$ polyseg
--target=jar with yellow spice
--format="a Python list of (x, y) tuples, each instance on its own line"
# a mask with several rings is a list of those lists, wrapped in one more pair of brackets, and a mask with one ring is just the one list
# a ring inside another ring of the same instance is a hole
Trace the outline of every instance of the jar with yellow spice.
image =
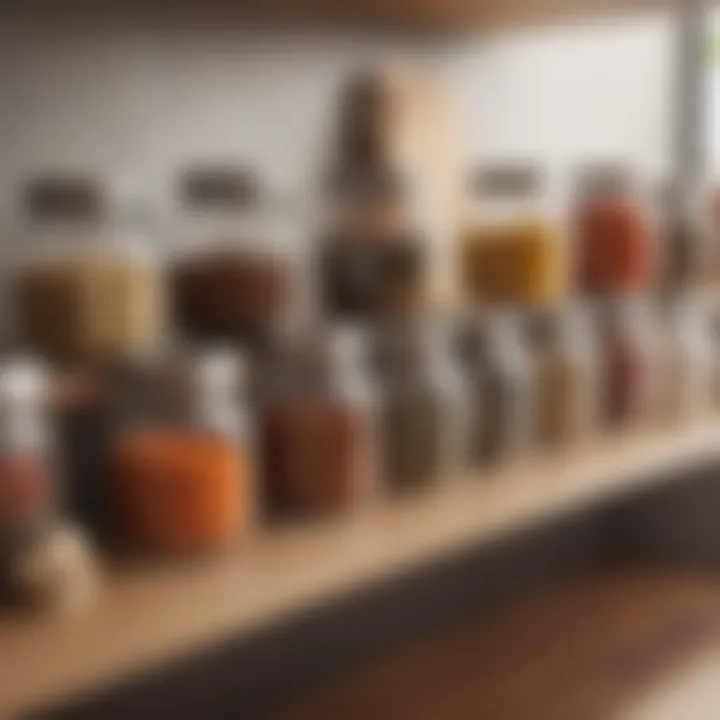
[(543, 209), (540, 197), (541, 185), (539, 171), (533, 166), (518, 163), (481, 168), (474, 179), (473, 191), (477, 198), (473, 216), (466, 226), (460, 241), (459, 264), (460, 279), (465, 296), (472, 301), (483, 301), (495, 304), (522, 305), (556, 301), (563, 295), (565, 288), (565, 272), (564, 249), (560, 228)]
[(164, 334), (165, 305), (161, 271), (153, 244), (150, 224), (141, 206), (127, 203), (113, 194), (108, 186), (93, 178), (77, 176), (42, 176), (30, 182), (24, 193), (24, 247), (15, 254), (11, 295), (15, 332), (19, 344), (51, 360), (65, 363), (103, 365), (126, 360), (152, 352)]
[(117, 431), (111, 447), (112, 510), (116, 531), (123, 546), (141, 553), (203, 553), (222, 549), (249, 532), (254, 516), (253, 456), (251, 427), (245, 412), (241, 387), (245, 366), (243, 358), (228, 350), (219, 349), (195, 353), (189, 351), (153, 365), (135, 376), (136, 392), (128, 396), (131, 405), (125, 409), (125, 426)]

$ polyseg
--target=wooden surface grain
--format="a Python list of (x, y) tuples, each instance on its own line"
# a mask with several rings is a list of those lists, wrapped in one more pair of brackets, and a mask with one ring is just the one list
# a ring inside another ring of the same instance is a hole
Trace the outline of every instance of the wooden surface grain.
[(671, 481), (680, 482), (696, 464), (720, 461), (720, 424), (712, 422), (688, 428), (610, 438), (570, 455), (532, 458), (521, 464), (489, 473), (448, 478), (433, 492), (376, 504), (352, 517), (262, 531), (249, 545), (213, 560), (109, 569), (97, 605), (77, 617), (21, 617), (7, 610), (0, 617), (0, 718), (41, 702), (67, 698), (90, 687), (148, 669), (192, 651), (205, 649), (228, 637), (238, 638), (353, 590), (446, 557), (462, 549), (487, 544), (544, 521)]
[(623, 719), (700, 718), (712, 716), (695, 714), (699, 708), (708, 709), (718, 694), (711, 681), (719, 679), (717, 659), (720, 653), (720, 577), (656, 568), (629, 567), (620, 569), (600, 569), (551, 585), (492, 612), (483, 611), (423, 637), (335, 679), (329, 685), (305, 693), (279, 712), (274, 720), (327, 720), (340, 717), (350, 720), (370, 717), (380, 720), (527, 720)]

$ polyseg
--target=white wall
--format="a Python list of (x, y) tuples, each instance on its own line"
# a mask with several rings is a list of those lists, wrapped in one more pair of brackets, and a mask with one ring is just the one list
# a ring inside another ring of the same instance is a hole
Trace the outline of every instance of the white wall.
[(549, 168), (554, 185), (563, 185), (568, 169), (581, 162), (604, 156), (626, 160), (648, 175), (659, 176), (668, 170), (670, 158), (672, 86), (673, 78), (673, 22), (668, 14), (657, 14), (614, 22), (530, 31), (491, 39), (477, 46), (458, 51), (447, 61), (448, 74), (465, 101), (471, 121), (471, 145), (474, 156), (487, 159), (508, 156), (537, 158)]
[(407, 40), (371, 39), (338, 34), (297, 37), (266, 34), (259, 36), (228, 29), (205, 34), (125, 26), (121, 29), (101, 27), (88, 31), (8, 25), (0, 29), (0, 150), (0, 210), (7, 219), (16, 181), (39, 167), (93, 168), (156, 198), (167, 190), (172, 170), (185, 160), (208, 156), (235, 157), (258, 163), (275, 184), (301, 189), (316, 180), (330, 128), (337, 87), (348, 68), (391, 49), (414, 54), (442, 67), (468, 112), (468, 144), (475, 157), (527, 155), (550, 164), (557, 178), (574, 162), (603, 154), (627, 158), (652, 174), (664, 171), (668, 158), (671, 27), (667, 18), (654, 16), (611, 25), (588, 24), (440, 45)]

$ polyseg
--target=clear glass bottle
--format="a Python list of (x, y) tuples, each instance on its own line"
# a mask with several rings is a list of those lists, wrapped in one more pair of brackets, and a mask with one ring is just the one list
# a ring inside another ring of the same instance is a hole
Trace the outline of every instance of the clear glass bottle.
[(55, 468), (55, 451), (46, 408), (48, 393), (48, 374), (41, 364), (28, 358), (17, 357), (3, 360), (0, 365), (0, 585), (5, 594), (14, 595), (19, 589), (14, 584), (13, 570), (18, 557), (41, 541), (49, 532), (57, 516), (59, 502), (58, 483)]
[(241, 168), (209, 165), (190, 169), (181, 176), (179, 184), (181, 207), (169, 240), (171, 261), (169, 277), (171, 311), (175, 327), (182, 338), (206, 342), (244, 342), (253, 345), (264, 342), (277, 324), (282, 322), (292, 308), (294, 293), (294, 261), (286, 235), (288, 227), (281, 209), (272, 205), (267, 189), (263, 188), (255, 174)]
[(536, 422), (535, 435), (542, 446), (556, 447), (579, 443), (588, 439), (599, 423), (599, 406), (597, 349), (591, 330), (587, 308), (577, 305), (558, 308), (546, 308), (535, 313), (530, 320), (530, 343), (534, 368), (536, 391)]
[(127, 206), (102, 183), (83, 177), (40, 177), (29, 184), (25, 193), (24, 249), (15, 251), (15, 277), (11, 293), (16, 337), (20, 344), (52, 360), (75, 364), (105, 364), (128, 360), (153, 351), (164, 338), (165, 302), (161, 271), (149, 228), (140, 207)]
[(425, 234), (413, 189), (405, 179), (398, 175), (374, 173), (360, 176), (351, 176), (337, 180), (335, 191), (337, 201), (321, 237), (317, 251), (317, 263), (320, 292), (319, 305), (331, 316), (344, 321), (378, 320), (395, 316), (411, 316), (421, 310), (427, 301), (429, 241)]
[(459, 251), (459, 277), (466, 297), (472, 302), (483, 301), (502, 304), (519, 305), (557, 301), (565, 293), (566, 273), (565, 252), (560, 225), (553, 220), (541, 197), (542, 186), (540, 172), (533, 166), (519, 163), (482, 168), (477, 174), (473, 189), (477, 198), (475, 207), (462, 236)]
[(250, 532), (255, 514), (254, 445), (244, 399), (245, 361), (236, 351), (216, 350), (176, 352), (173, 356), (134, 374), (132, 391), (122, 397), (131, 404), (122, 409), (124, 424), (113, 442), (111, 463), (113, 510), (118, 535), (127, 547), (145, 553), (199, 553), (223, 549)]
[(260, 410), (260, 440), (264, 498), (267, 510), (270, 515), (300, 515), (348, 512), (359, 508), (374, 497), (377, 478), (377, 443), (376, 395), (366, 369), (366, 343), (363, 332), (353, 327), (338, 327), (328, 331), (321, 331), (319, 339), (314, 333), (285, 336), (272, 388), (266, 392)]
[(396, 324), (383, 328), (392, 337), (390, 342), (380, 334), (377, 363), (381, 388), (382, 468), (383, 483), (391, 490), (411, 490), (432, 485), (467, 466), (467, 452), (470, 410), (460, 367), (456, 362), (452, 342), (452, 327), (444, 322), (424, 321), (404, 330)]
[(524, 341), (518, 318), (508, 311), (496, 311), (489, 315), (477, 318), (467, 331), (464, 354), (472, 401), (472, 425), (470, 450), (472, 463), (475, 467), (496, 463), (503, 463), (525, 455), (533, 444), (536, 401), (532, 362)]

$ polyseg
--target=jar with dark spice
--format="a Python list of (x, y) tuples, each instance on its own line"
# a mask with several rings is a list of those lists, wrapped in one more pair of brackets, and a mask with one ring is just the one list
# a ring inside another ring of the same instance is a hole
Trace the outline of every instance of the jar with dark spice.
[(267, 192), (263, 190), (254, 174), (237, 168), (208, 166), (189, 170), (180, 180), (182, 210), (174, 236), (169, 277), (171, 311), (176, 328), (182, 337), (204, 342), (237, 341), (255, 344), (265, 340), (274, 326), (285, 318), (293, 302), (294, 265), (285, 239), (280, 207), (271, 207)]
[(151, 352), (164, 337), (165, 323), (164, 287), (152, 232), (142, 205), (126, 201), (104, 184), (91, 177), (38, 177), (25, 188), (25, 210), (24, 248), (16, 253), (11, 298), (17, 340), (23, 346), (51, 360), (64, 363), (101, 365), (129, 359)]
[(472, 409), (471, 416), (470, 451), (472, 464), (476, 466), (506, 462), (526, 454), (532, 445), (536, 402), (532, 363), (523, 336), (518, 318), (508, 311), (496, 311), (489, 315), (477, 317), (466, 329), (463, 353), (470, 390)]
[[(397, 490), (410, 490), (429, 486), (466, 467), (470, 410), (460, 367), (455, 356), (452, 340), (452, 328), (449, 324), (425, 321), (411, 327), (393, 324), (382, 329), (379, 334), (378, 368), (381, 387), (382, 476), (386, 487)], [(389, 332), (390, 338), (382, 336)]]
[(226, 350), (208, 350), (195, 354), (190, 350), (147, 372), (144, 397), (134, 399), (136, 406), (127, 410), (126, 426), (118, 431), (112, 447), (112, 507), (116, 530), (124, 546), (141, 553), (201, 553), (220, 550), (247, 535), (251, 529), (254, 515), (254, 480), (253, 442), (240, 388), (245, 364), (237, 353)]
[(576, 283), (580, 292), (587, 295), (612, 295), (641, 292), (649, 289), (654, 281), (658, 263), (657, 224), (653, 216), (649, 202), (629, 172), (620, 166), (599, 166), (587, 168), (581, 172), (576, 182), (577, 196), (573, 213), (573, 225), (576, 242), (575, 247)]
[(427, 302), (428, 241), (420, 224), (410, 185), (400, 176), (385, 174), (343, 178), (336, 189), (339, 200), (334, 215), (320, 240), (317, 255), (321, 306), (333, 317), (347, 321), (377, 320), (394, 316), (407, 316), (417, 314)]
[(603, 422), (610, 427), (624, 427), (630, 424), (654, 424), (659, 421), (661, 413), (664, 367), (658, 330), (657, 311), (647, 299), (632, 298), (612, 301), (600, 306), (598, 317), (601, 354), (600, 365), (600, 390), (603, 401)]
[(318, 345), (309, 338), (315, 336), (286, 338), (274, 386), (266, 392), (260, 408), (259, 435), (264, 502), (270, 515), (300, 515), (348, 512), (358, 508), (373, 497), (376, 479), (377, 428), (375, 410), (375, 393), (365, 368), (366, 349), (363, 333), (356, 328), (342, 327), (321, 334)]
[(531, 314), (529, 325), (534, 381), (536, 388), (536, 421), (535, 434), (541, 445), (555, 447), (578, 443), (588, 439), (599, 423), (599, 369), (597, 359), (597, 351), (587, 310), (584, 306), (575, 305), (559, 308), (547, 308)]
[(530, 165), (514, 164), (482, 168), (475, 178), (473, 191), (476, 196), (476, 207), (468, 221), (459, 247), (459, 275), (465, 296), (472, 302), (482, 301), (498, 304), (529, 304), (558, 301), (566, 291), (566, 268), (564, 243), (559, 223), (555, 222), (541, 199), (541, 177), (539, 171)]

